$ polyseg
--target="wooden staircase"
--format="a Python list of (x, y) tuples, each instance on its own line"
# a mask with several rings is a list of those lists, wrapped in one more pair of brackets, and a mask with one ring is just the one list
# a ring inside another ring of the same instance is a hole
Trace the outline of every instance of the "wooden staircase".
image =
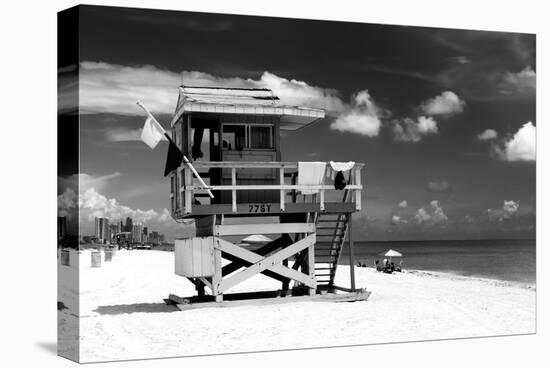
[[(317, 242), (315, 248), (315, 277), (320, 288), (331, 288), (334, 284), (336, 272), (342, 249), (344, 245), (348, 230), (348, 225), (350, 216), (349, 213), (319, 213), (315, 219), (316, 227), (316, 236)], [(343, 197), (343, 203), (348, 199), (348, 191), (346, 190)]]

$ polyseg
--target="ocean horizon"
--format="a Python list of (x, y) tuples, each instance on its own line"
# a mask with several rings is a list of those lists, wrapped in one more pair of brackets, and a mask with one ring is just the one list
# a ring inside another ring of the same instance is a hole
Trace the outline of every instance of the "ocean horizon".
[[(380, 255), (389, 249), (395, 250), (403, 254), (403, 257), (391, 259), (397, 263), (402, 260), (404, 270), (414, 270), (443, 272), (463, 276), (485, 278), (516, 283), (533, 286), (536, 284), (536, 239), (498, 239), (496, 240), (439, 240), (417, 241), (358, 241), (354, 243), (354, 252), (356, 261), (373, 268), (377, 259), (382, 260), (387, 257)], [(340, 260), (339, 264), (349, 264), (349, 250), (346, 242)]]

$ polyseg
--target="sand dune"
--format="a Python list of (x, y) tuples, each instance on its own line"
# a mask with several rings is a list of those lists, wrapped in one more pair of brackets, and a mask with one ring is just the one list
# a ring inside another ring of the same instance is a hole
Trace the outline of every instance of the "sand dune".
[[(535, 290), (495, 281), (416, 271), (410, 271), (390, 275), (377, 272), (370, 268), (356, 268), (357, 286), (368, 289), (372, 294), (368, 301), (350, 303), (306, 302), (225, 308), (208, 308), (185, 311), (164, 304), (163, 299), (171, 293), (186, 296), (195, 294), (189, 281), (173, 274), (173, 253), (156, 251), (119, 251), (111, 263), (104, 263), (101, 268), (90, 268), (90, 253), (85, 251), (80, 253), (80, 303), (77, 303), (74, 283), (68, 281), (72, 267), (60, 266), (60, 300), (67, 308), (59, 311), (62, 339), (66, 344), (60, 344), (60, 352), (65, 355), (78, 354), (82, 362), (236, 352), (392, 342), (534, 333), (536, 327)], [(236, 287), (230, 291), (278, 289), (280, 283), (259, 275)], [(349, 266), (340, 266), (337, 275), (337, 284), (345, 286), (349, 285)], [(78, 350), (70, 350), (76, 338), (70, 328), (80, 321), (80, 346)]]

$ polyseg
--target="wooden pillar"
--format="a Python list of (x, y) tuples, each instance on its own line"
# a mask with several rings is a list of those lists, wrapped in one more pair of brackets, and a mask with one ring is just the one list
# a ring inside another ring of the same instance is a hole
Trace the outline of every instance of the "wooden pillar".
[[(310, 277), (315, 278), (315, 263), (314, 250), (315, 244), (312, 244), (312, 245), (308, 247), (307, 252), (308, 252), (307, 256), (308, 260), (307, 262), (308, 264), (308, 273)], [(316, 293), (316, 288), (309, 288), (309, 295), (315, 295)]]
[(348, 218), (348, 232), (349, 252), (350, 274), (351, 291), (355, 291), (356, 290), (355, 285), (355, 266), (354, 247), (352, 227), (352, 215), (353, 214), (349, 213)]
[[(222, 253), (218, 246), (214, 246), (214, 274), (212, 278), (212, 293), (215, 297), (216, 302), (223, 302), (223, 295), (220, 290), (220, 287), (222, 279), (222, 263), (221, 261), (222, 257)], [(219, 241), (217, 238), (215, 241)]]
[[(290, 280), (286, 279), (288, 280), (282, 281), (282, 294), (283, 296), (287, 296), (289, 293), (289, 286)], [(286, 259), (282, 261), (283, 266), (288, 267), (288, 259)]]

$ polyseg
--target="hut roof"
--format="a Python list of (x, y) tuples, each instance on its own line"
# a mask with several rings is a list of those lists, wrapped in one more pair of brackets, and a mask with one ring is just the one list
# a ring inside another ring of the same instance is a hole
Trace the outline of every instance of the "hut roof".
[(180, 86), (177, 107), (172, 122), (173, 126), (183, 113), (198, 112), (232, 114), (275, 115), (281, 117), (281, 130), (297, 130), (325, 117), (325, 111), (322, 109), (282, 105), (280, 100), (270, 89), (248, 88), (197, 87), (189, 86)]

